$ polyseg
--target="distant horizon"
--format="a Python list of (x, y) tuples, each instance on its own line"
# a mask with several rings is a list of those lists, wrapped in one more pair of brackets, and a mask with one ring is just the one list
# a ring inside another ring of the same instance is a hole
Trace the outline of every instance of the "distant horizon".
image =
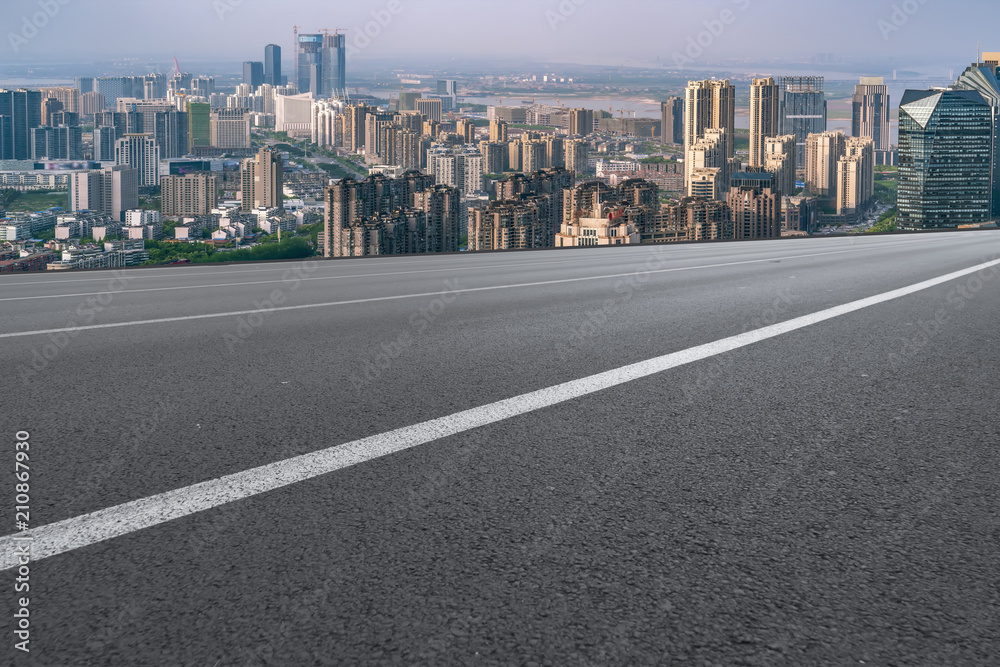
[[(6, 0), (0, 7), (0, 18), (7, 29), (0, 43), (3, 64), (83, 62), (130, 58), (161, 61), (238, 62), (261, 59), (266, 43), (281, 45), (285, 62), (292, 62), (293, 23), (347, 30), (349, 56), (356, 64), (417, 57), (423, 60), (519, 59), (566, 64), (616, 66), (712, 67), (749, 56), (755, 62), (804, 63), (817, 56), (830, 55), (835, 62), (866, 61), (923, 67), (956, 59), (971, 63), (980, 40), (985, 51), (1000, 50), (990, 23), (972, 24), (963, 20), (961, 40), (947, 27), (964, 11), (990, 10), (994, 5), (981, 0), (935, 4), (920, 0), (706, 0), (702, 2), (625, 0), (362, 0), (335, 8), (318, 0), (290, 0), (277, 6), (266, 0), (174, 0), (170, 2), (98, 0)], [(320, 28), (300, 27), (301, 33), (320, 33)]]

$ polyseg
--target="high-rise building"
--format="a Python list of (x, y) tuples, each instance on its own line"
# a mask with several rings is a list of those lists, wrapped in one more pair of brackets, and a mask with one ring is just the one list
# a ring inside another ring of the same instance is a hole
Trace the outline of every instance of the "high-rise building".
[(188, 153), (189, 137), (189, 121), (188, 112), (171, 110), (155, 112), (153, 116), (153, 134), (159, 148), (161, 160), (180, 157)]
[[(729, 131), (722, 128), (710, 128), (705, 130), (703, 135), (686, 149), (687, 159), (688, 181), (687, 196), (704, 196), (713, 199), (723, 199), (729, 188), (729, 159), (726, 155)], [(711, 190), (707, 190), (710, 184)]]
[[(410, 170), (395, 180), (377, 173), (359, 182), (349, 176), (327, 187), (324, 194), (325, 204), (324, 228), (318, 237), (324, 257), (345, 257), (434, 251), (439, 248), (443, 251), (457, 251), (459, 226), (455, 224), (456, 197), (435, 185), (435, 177)], [(440, 194), (420, 199), (416, 208), (415, 194), (429, 189), (436, 189)], [(442, 229), (430, 229), (437, 221), (443, 225)]]
[(773, 185), (776, 191), (783, 196), (792, 196), (796, 190), (796, 172), (797, 164), (795, 160), (796, 152), (796, 143), (794, 135), (781, 135), (779, 136), (766, 138), (764, 144), (764, 169), (772, 175)]
[(686, 180), (693, 168), (692, 162), (687, 156), (688, 150), (711, 129), (719, 129), (726, 130), (724, 151), (727, 158), (734, 156), (735, 110), (735, 88), (728, 80), (717, 80), (689, 81), (685, 94), (684, 124), (685, 168)]
[(757, 188), (749, 186), (731, 187), (726, 198), (730, 213), (734, 239), (777, 238), (781, 236), (781, 213), (782, 197), (770, 188)]
[(206, 102), (188, 102), (186, 106), (188, 117), (188, 142), (187, 153), (193, 153), (195, 148), (202, 147), (208, 147), (212, 145), (211, 118), (211, 105)]
[(982, 62), (972, 64), (958, 78), (953, 87), (960, 90), (974, 90), (980, 93), (984, 99), (991, 107), (994, 123), (991, 146), (991, 169), (992, 173), (991, 214), (992, 218), (1000, 218), (1000, 63), (1000, 53), (983, 53), (980, 58)]
[(397, 103), (397, 110), (400, 112), (416, 110), (416, 101), (422, 98), (421, 92), (401, 91)]
[(322, 49), (323, 86), (319, 96), (326, 97), (334, 97), (340, 99), (347, 99), (346, 68), (346, 34), (323, 34)]
[(32, 159), (67, 160), (79, 160), (83, 159), (82, 136), (82, 129), (78, 126), (70, 126), (62, 125), (57, 127), (39, 127), (31, 129)]
[(490, 121), (489, 130), (489, 142), (508, 142), (508, 124), (504, 121), (495, 119)]
[(135, 169), (127, 166), (108, 166), (99, 171), (84, 171), (71, 173), (69, 180), (69, 202), (71, 211), (87, 210), (104, 213), (112, 216), (116, 221), (123, 222), (127, 210), (138, 208), (138, 174)]
[(295, 72), (297, 89), (300, 93), (313, 92), (316, 97), (324, 97), (318, 88), (313, 87), (321, 77), (323, 57), (323, 34), (299, 34), (296, 46), (297, 51), (296, 55), (297, 71)]
[(159, 185), (159, 149), (153, 137), (149, 134), (127, 134), (116, 141), (115, 152), (115, 159), (116, 165), (123, 165), (136, 169), (139, 187), (151, 187)]
[(456, 133), (463, 138), (464, 143), (469, 144), (475, 143), (475, 126), (472, 120), (459, 119), (456, 123)]
[(593, 110), (582, 108), (569, 109), (569, 121), (568, 134), (575, 136), (586, 136), (594, 132), (594, 114)]
[(297, 46), (298, 71), (296, 73), (299, 93), (311, 92), (318, 98), (335, 97), (346, 100), (346, 34), (299, 34)]
[(453, 80), (437, 80), (437, 91), (438, 95), (453, 96), (457, 96), (457, 81)]
[(500, 142), (488, 141), (481, 141), (479, 144), (479, 149), (484, 159), (484, 164), (483, 168), (485, 174), (498, 174), (503, 173), (505, 169), (506, 151), (506, 145)]
[(427, 153), (427, 173), (436, 177), (436, 182), (456, 188), (466, 195), (471, 195), (483, 191), (484, 158), (478, 149), (470, 146), (452, 147), (441, 144), (435, 144)]
[(751, 167), (763, 166), (765, 158), (765, 140), (769, 137), (773, 137), (779, 135), (779, 101), (778, 88), (772, 77), (767, 78), (754, 78), (751, 83), (750, 90), (750, 120), (749, 163)]
[(881, 151), (887, 151), (890, 147), (890, 102), (888, 93), (882, 77), (862, 77), (856, 86), (852, 101), (852, 137), (866, 137), (872, 139), (874, 150)]
[(40, 119), (43, 126), (52, 126), (52, 118), (53, 114), (63, 110), (63, 104), (58, 99), (52, 98), (43, 98), (41, 104), (41, 110)]
[(461, 192), (457, 188), (439, 184), (413, 193), (413, 207), (425, 212), (427, 225), (430, 232), (426, 252), (457, 252), (460, 246), (461, 236), (464, 232)]
[(565, 145), (565, 165), (568, 170), (575, 174), (581, 174), (587, 172), (588, 168), (589, 144), (582, 139), (575, 139), (571, 138), (566, 140)]
[(994, 126), (991, 108), (979, 92), (972, 90), (906, 90), (899, 108), (898, 228), (913, 230), (954, 228), (960, 225), (985, 223), (991, 219), (991, 138)]
[(796, 138), (796, 164), (805, 165), (805, 142), (809, 134), (818, 134), (826, 131), (827, 123), (827, 103), (825, 98), (823, 77), (782, 77), (778, 80), (780, 101), (780, 133), (784, 135), (793, 134)]
[(94, 128), (93, 135), (93, 142), (94, 150), (93, 159), (96, 161), (113, 161), (115, 158), (115, 144), (118, 137), (116, 130), (114, 126), (100, 126)]
[(838, 160), (837, 169), (837, 215), (854, 215), (865, 210), (874, 198), (874, 153), (872, 140), (868, 137), (851, 137), (846, 139), (845, 155)]
[(264, 63), (264, 83), (273, 86), (282, 86), (286, 84), (282, 75), (281, 58), (281, 46), (274, 44), (268, 44), (265, 48)]
[(62, 105), (64, 110), (78, 113), (82, 111), (79, 106), (80, 92), (76, 87), (45, 87), (40, 89), (41, 99), (52, 98), (57, 99)]
[(243, 64), (243, 84), (249, 85), (251, 90), (254, 90), (265, 82), (264, 75), (264, 63), (259, 61), (245, 61)]
[(442, 120), (442, 101), (438, 98), (422, 98), (415, 101), (416, 109), (418, 111), (429, 120), (437, 121), (439, 124)]
[(842, 132), (825, 132), (808, 135), (805, 150), (805, 182), (807, 190), (810, 194), (822, 197), (836, 195), (837, 187), (837, 168), (838, 160), (845, 155), (846, 137)]
[(683, 144), (684, 130), (684, 99), (677, 97), (671, 97), (661, 103), (661, 143)]
[(246, 211), (250, 211), (256, 208), (283, 208), (283, 161), (281, 155), (278, 151), (268, 148), (262, 148), (255, 157), (243, 160), (241, 164), (242, 197), (241, 208)]
[(213, 147), (223, 149), (244, 149), (250, 147), (250, 122), (249, 113), (243, 109), (215, 109), (210, 112), (210, 142)]
[(41, 93), (37, 91), (0, 89), (0, 116), (8, 119), (3, 128), (6, 137), (0, 142), (0, 160), (27, 160), (32, 159), (31, 129), (42, 126), (41, 107)]
[(217, 205), (217, 196), (218, 186), (216, 176), (209, 172), (198, 172), (181, 175), (170, 175), (161, 177), (161, 211), (164, 216), (189, 216), (208, 215)]

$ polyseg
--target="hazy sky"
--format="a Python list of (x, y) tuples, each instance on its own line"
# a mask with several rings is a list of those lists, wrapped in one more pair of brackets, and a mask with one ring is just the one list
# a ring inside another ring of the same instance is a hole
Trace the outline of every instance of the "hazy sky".
[[(544, 60), (616, 65), (640, 61), (688, 59), (697, 64), (725, 58), (783, 58), (802, 62), (823, 51), (842, 57), (894, 58), (904, 68), (908, 60), (965, 66), (974, 57), (977, 39), (983, 41), (983, 50), (1000, 50), (1000, 37), (995, 37), (995, 2), (983, 0), (166, 0), (0, 0), (0, 25), (3, 33), (0, 63), (28, 60), (108, 59), (131, 56), (171, 59), (260, 60), (264, 43), (282, 44), (287, 62), (291, 59), (292, 25), (299, 24), (301, 32), (340, 28), (347, 29), (353, 60), (413, 55), (511, 55)], [(361, 33), (367, 25), (374, 36), (367, 45)], [(33, 19), (41, 28), (24, 24)], [(380, 15), (385, 26), (374, 23)]]

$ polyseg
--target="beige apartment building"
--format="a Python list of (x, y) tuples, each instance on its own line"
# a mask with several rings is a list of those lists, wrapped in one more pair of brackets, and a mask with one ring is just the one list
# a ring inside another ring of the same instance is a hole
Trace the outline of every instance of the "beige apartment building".
[(251, 211), (257, 208), (283, 208), (283, 161), (281, 155), (278, 151), (267, 148), (262, 148), (255, 157), (243, 160), (241, 166), (242, 196), (241, 209), (245, 211)]
[[(727, 159), (734, 156), (735, 108), (735, 88), (728, 80), (717, 80), (690, 81), (685, 91), (684, 128), (684, 143), (686, 156), (691, 147), (711, 129), (719, 129), (726, 130), (725, 155)], [(691, 171), (690, 161), (686, 160), (686, 179)]]
[(870, 137), (851, 137), (846, 140), (845, 155), (837, 161), (837, 187), (836, 194), (838, 215), (851, 215), (863, 211), (871, 202), (874, 197), (874, 143)]
[(794, 194), (796, 189), (796, 144), (795, 135), (789, 134), (765, 138), (764, 143), (764, 161), (763, 166), (766, 171), (772, 175), (774, 185), (778, 192), (786, 197)]
[(193, 216), (209, 214), (217, 205), (218, 182), (215, 175), (205, 172), (180, 175), (169, 175), (161, 178), (161, 211), (164, 216)]
[(840, 132), (827, 131), (822, 133), (812, 133), (807, 136), (805, 150), (806, 163), (805, 168), (805, 180), (806, 188), (810, 194), (823, 197), (836, 195), (837, 185), (837, 168), (838, 160), (845, 154), (846, 136)]

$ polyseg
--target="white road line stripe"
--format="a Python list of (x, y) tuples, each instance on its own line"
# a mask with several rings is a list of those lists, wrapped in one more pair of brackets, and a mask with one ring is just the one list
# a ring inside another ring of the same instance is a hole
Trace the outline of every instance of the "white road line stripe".
[[(76, 326), (42, 330), (0, 333), (0, 339), (126, 327), (162, 323), (167, 323), (248, 315), (263, 312), (268, 313), (319, 308), (386, 301), (441, 296), (442, 290), (432, 292), (386, 296), (310, 304), (277, 307), (263, 311), (257, 309), (172, 317), (91, 325)], [(872, 249), (881, 249), (889, 246), (879, 246), (872, 248), (856, 248), (848, 250), (768, 258), (715, 264), (652, 270), (637, 269), (622, 273), (483, 287), (452, 290), (445, 290), (450, 294), (457, 294), (520, 288), (628, 277), (640, 274), (657, 274), (780, 261), (857, 252)]]
[(647, 360), (409, 426), (148, 497), (0, 538), (0, 571), (18, 565), (15, 538), (31, 538), (31, 561), (37, 561), (290, 485), (460, 433), (601, 391), (772, 338), (863, 309), (919, 292), (1000, 264), (998, 259), (932, 279), (727, 338)]
[[(153, 278), (234, 275), (254, 275), (265, 272), (287, 271), (299, 262), (285, 261), (277, 265), (273, 262), (255, 261), (230, 264), (193, 264), (167, 271), (151, 268), (127, 273), (129, 280)], [(415, 262), (436, 261), (450, 264), (462, 261), (466, 268), (474, 268), (480, 265), (465, 261), (484, 257), (476, 252), (445, 257), (429, 253), (421, 255), (398, 255), (386, 260), (365, 259), (363, 266), (360, 259), (329, 262), (318, 257), (304, 258), (300, 261), (321, 261), (320, 268), (335, 270), (341, 269), (370, 268), (390, 265), (397, 266), (410, 259)], [(65, 272), (44, 273), (50, 280), (18, 282), (14, 279), (24, 274), (0, 276), (0, 286), (42, 285), (71, 284), (87, 282), (107, 282), (115, 278), (111, 273), (117, 269), (107, 269), (102, 278), (86, 278), (82, 276), (96, 274), (92, 272), (83, 273)], [(684, 252), (713, 250), (720, 251), (725, 244), (707, 244), (703, 245), (677, 245), (670, 249)], [(525, 265), (545, 266), (549, 264), (587, 261), (578, 254), (576, 259), (557, 262), (548, 261), (525, 262)], [(635, 246), (628, 248), (618, 248), (598, 251), (606, 257), (615, 250), (635, 251)], [(214, 270), (198, 273), (191, 272), (195, 267)], [(578, 253), (594, 256), (586, 249), (578, 249)]]
[[(272, 262), (255, 261), (235, 264), (192, 264), (190, 268), (217, 269), (201, 273), (194, 273), (185, 268), (173, 269), (159, 272), (156, 268), (127, 272), (129, 280), (171, 277), (181, 277), (256, 274), (264, 272), (286, 271), (296, 263), (288, 261), (276, 266)], [(116, 269), (108, 269), (102, 278), (84, 278), (83, 275), (94, 275), (93, 272), (78, 274), (62, 272), (46, 273), (51, 280), (20, 282), (14, 280), (21, 275), (0, 276), (0, 286), (6, 286), (71, 284), (87, 282), (106, 282), (115, 278), (110, 274)], [(433, 255), (401, 255), (385, 261), (366, 259), (364, 267), (399, 265), (403, 261), (437, 260), (449, 263), (481, 257), (473, 252), (446, 258)], [(681, 252), (744, 250), (743, 246), (730, 243), (691, 244), (672, 245), (669, 250)], [(338, 262), (322, 262), (321, 269), (344, 269), (360, 267), (360, 261), (345, 260)], [(610, 249), (603, 249), (596, 251), (603, 253), (600, 257), (623, 254), (615, 251), (635, 252), (635, 246)], [(870, 246), (882, 245), (876, 241), (885, 237), (866, 238), (860, 236), (848, 238), (852, 246), (863, 240)], [(770, 252), (780, 249), (771, 247), (777, 244), (788, 244), (787, 240), (774, 239), (770, 241), (757, 241), (757, 247), (768, 246)], [(829, 243), (831, 239), (797, 239), (796, 244), (804, 244), (810, 241)], [(595, 253), (579, 248), (577, 252), (592, 258)], [(543, 266), (554, 262), (540, 261), (530, 263)], [(910, 237), (905, 242), (915, 243), (918, 239)], [(316, 260), (321, 258), (305, 258), (301, 261)], [(892, 238), (893, 243), (903, 240)], [(581, 257), (573, 261), (585, 261)]]
[(526, 266), (545, 266), (569, 263), (579, 263), (579, 260), (564, 260), (556, 262), (547, 262), (541, 265), (534, 262), (491, 265), (469, 265), (462, 267), (439, 268), (409, 271), (403, 271), (335, 276), (324, 276), (308, 278), (280, 279), (253, 281), (219, 284), (209, 284), (135, 289), (131, 290), (103, 291), (99, 292), (25, 296), (0, 298), (0, 302), (42, 299), (65, 298), (111, 294), (115, 295), (122, 294), (194, 289), (282, 283), (297, 281), (301, 282), (314, 281), (341, 280), (357, 278), (378, 277), (427, 273), (463, 271), (478, 271), (484, 269), (517, 267)]

